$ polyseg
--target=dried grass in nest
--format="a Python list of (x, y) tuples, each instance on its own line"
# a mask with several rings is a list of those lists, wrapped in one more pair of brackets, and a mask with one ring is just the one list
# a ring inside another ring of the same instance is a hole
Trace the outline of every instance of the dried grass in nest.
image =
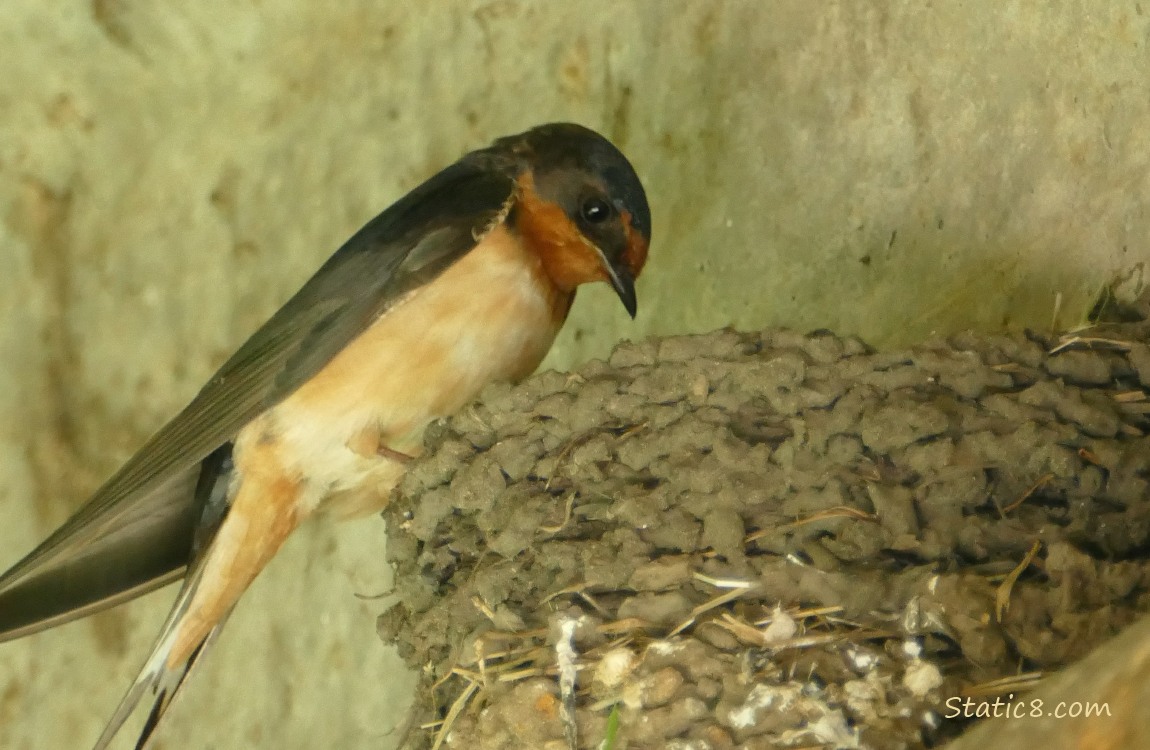
[[(763, 650), (768, 655), (789, 651), (866, 641), (878, 641), (901, 638), (897, 632), (877, 630), (835, 616), (844, 610), (838, 606), (775, 608), (769, 615), (751, 620), (726, 605), (757, 591), (758, 585), (752, 581), (712, 578), (698, 572), (692, 577), (723, 592), (691, 610), (689, 617), (672, 629), (663, 629), (638, 618), (615, 619), (597, 624), (594, 631), (611, 639), (577, 655), (578, 661), (571, 666), (575, 673), (595, 673), (606, 655), (623, 646), (640, 651), (655, 643), (684, 634), (701, 625), (713, 625), (733, 635), (743, 645)], [(486, 631), (474, 643), (475, 660), (473, 664), (455, 663), (449, 674), (434, 684), (431, 689), (454, 697), (442, 721), (423, 724), (419, 729), (433, 733), (432, 749), (439, 750), (460, 716), (467, 710), (480, 710), (491, 687), (541, 677), (556, 680), (561, 699), (571, 699), (566, 711), (562, 711), (569, 747), (574, 750), (579, 746), (572, 713), (576, 702), (594, 712), (608, 711), (613, 717), (609, 724), (618, 724), (617, 706), (624, 700), (622, 692), (597, 700), (589, 687), (581, 686), (572, 692), (562, 686), (565, 671), (562, 663), (564, 640), (549, 644), (551, 633), (545, 627), (514, 632)], [(550, 594), (544, 601), (572, 595), (602, 611), (587, 592), (577, 587), (568, 587)], [(600, 747), (611, 750), (606, 738)]]

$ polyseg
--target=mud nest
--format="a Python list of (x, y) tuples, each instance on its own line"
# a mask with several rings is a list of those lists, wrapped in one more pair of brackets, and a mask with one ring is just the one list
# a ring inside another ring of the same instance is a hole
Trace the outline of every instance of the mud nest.
[(904, 748), (933, 746), (961, 733), (971, 719), (953, 716), (948, 700), (1021, 694), (1036, 678), (1085, 654), (1150, 608), (1150, 439), (1150, 349), (1143, 323), (1070, 337), (958, 335), (899, 352), (875, 352), (856, 339), (774, 330), (666, 338), (619, 345), (607, 362), (593, 361), (571, 374), (544, 372), (515, 387), (496, 386), (464, 413), (429, 430), (426, 455), (411, 468), (388, 509), (388, 556), (396, 567), (396, 603), (379, 621), (380, 632), (424, 678), (405, 746), (416, 748), (704, 748), (829, 747)]

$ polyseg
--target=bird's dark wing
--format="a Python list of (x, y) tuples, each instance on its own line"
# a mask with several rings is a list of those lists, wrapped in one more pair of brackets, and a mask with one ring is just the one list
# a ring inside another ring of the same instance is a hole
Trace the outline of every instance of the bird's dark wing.
[(480, 237), (499, 222), (511, 205), (515, 183), (507, 173), (466, 157), (428, 180), (364, 226), (264, 325), (222, 367), (185, 409), (163, 427), (58, 530), (0, 578), (0, 641), (31, 633), (119, 603), (179, 577), (191, 556), (192, 541), (204, 512), (195, 486), (216, 481), (203, 462), (215, 450), (232, 439), (245, 424), (305, 383), (397, 300), (430, 281), (477, 244)]

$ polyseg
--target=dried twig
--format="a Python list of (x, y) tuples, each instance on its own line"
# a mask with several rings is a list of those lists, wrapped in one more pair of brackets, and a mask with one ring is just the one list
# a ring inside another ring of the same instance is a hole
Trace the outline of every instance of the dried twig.
[(1031, 672), (1008, 676), (970, 686), (960, 692), (963, 697), (976, 697), (988, 695), (999, 695), (1018, 690), (1025, 690), (1035, 688), (1044, 676), (1044, 672)]
[(477, 681), (471, 680), (453, 703), (439, 728), (434, 739), (431, 750), (439, 750), (447, 735), (457, 719), (481, 685)]
[(1008, 514), (1021, 505), (1040, 488), (1055, 478), (1053, 473), (1048, 473), (1041, 476), (1031, 485), (1013, 502), (1001, 510), (1004, 515)]
[(1122, 351), (1129, 351), (1131, 347), (1130, 342), (1099, 337), (1063, 336), (1058, 345), (1048, 351), (1049, 356), (1068, 349), (1104, 349)]
[(1009, 608), (1010, 597), (1014, 586), (1019, 577), (1031, 563), (1041, 547), (1041, 542), (1036, 540), (1029, 551), (1017, 567), (1010, 572), (996, 590), (995, 601), (996, 620), (1001, 623)]
[(693, 625), (699, 615), (743, 596), (758, 587), (754, 587), (733, 589), (706, 602), (693, 608), (687, 618), (669, 633), (668, 637), (676, 635)]

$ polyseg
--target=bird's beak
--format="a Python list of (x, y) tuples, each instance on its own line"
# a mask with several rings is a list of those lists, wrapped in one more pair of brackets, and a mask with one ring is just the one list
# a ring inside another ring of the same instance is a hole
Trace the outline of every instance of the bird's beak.
[(608, 281), (616, 292), (631, 318), (635, 318), (637, 311), (637, 301), (635, 289), (635, 281), (630, 270), (621, 262), (614, 264), (607, 260), (603, 252), (599, 250), (602, 265), (608, 277)]
[(635, 289), (635, 283), (629, 271), (625, 269), (616, 269), (615, 273), (611, 274), (611, 283), (630, 317), (634, 319), (637, 312), (637, 301)]

